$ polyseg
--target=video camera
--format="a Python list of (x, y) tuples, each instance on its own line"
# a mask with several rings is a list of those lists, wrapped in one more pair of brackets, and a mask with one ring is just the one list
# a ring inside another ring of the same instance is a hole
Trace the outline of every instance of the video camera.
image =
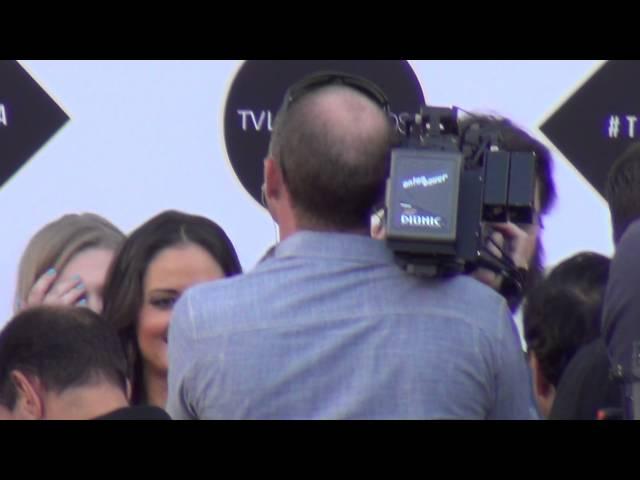
[(387, 182), (385, 205), (386, 242), (402, 266), (410, 273), (431, 277), (470, 272), (479, 267), (487, 268), (521, 284), (522, 276), (507, 254), (496, 255), (487, 248), (491, 231), (487, 224), (493, 222), (533, 223), (535, 213), (535, 174), (536, 156), (531, 152), (512, 152), (499, 149), (500, 135), (496, 128), (485, 128), (472, 121), (463, 132), (459, 131), (458, 108), (422, 106), (418, 114), (403, 116), (404, 122), (400, 131), (405, 133), (400, 147), (392, 149), (390, 177)]

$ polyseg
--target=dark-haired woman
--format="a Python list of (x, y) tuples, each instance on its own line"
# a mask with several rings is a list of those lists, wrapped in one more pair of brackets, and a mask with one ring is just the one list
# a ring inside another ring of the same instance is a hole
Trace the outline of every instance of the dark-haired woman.
[(166, 402), (168, 362), (167, 342), (169, 323), (174, 304), (185, 290), (194, 284), (211, 281), (241, 273), (241, 268), (235, 249), (224, 231), (216, 224), (207, 218), (167, 210), (146, 222), (132, 233), (121, 248), (112, 266), (105, 286), (103, 315), (108, 322), (115, 326), (126, 349), (129, 362), (133, 405), (146, 404), (164, 407)]

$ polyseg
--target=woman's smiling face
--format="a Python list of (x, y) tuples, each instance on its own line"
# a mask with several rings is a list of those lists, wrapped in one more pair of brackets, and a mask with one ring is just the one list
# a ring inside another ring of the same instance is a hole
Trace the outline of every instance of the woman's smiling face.
[(195, 244), (188, 243), (169, 247), (160, 251), (149, 265), (144, 280), (144, 298), (137, 328), (137, 337), (145, 370), (149, 369), (161, 374), (166, 374), (168, 369), (168, 346), (167, 342), (169, 323), (174, 305), (185, 290), (195, 284), (218, 279), (225, 277), (223, 270), (215, 259), (205, 249)]

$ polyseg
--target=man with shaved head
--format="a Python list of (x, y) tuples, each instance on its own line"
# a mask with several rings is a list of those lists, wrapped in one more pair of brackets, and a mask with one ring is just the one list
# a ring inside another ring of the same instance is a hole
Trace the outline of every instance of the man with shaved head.
[(490, 289), (465, 275), (449, 279), (423, 279), (411, 276), (398, 267), (385, 244), (369, 237), (371, 209), (383, 199), (394, 133), (378, 94), (359, 79), (338, 74), (310, 77), (291, 87), (277, 116), (264, 169), (263, 191), (267, 207), (279, 227), (280, 241), (250, 273), (189, 289), (176, 305), (169, 332), (169, 387), (168, 412), (175, 419), (524, 419), (537, 417), (528, 376), (517, 333), (504, 300)]

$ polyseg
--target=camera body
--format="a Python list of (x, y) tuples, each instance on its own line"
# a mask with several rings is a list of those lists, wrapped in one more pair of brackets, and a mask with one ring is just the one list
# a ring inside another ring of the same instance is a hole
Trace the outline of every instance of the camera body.
[(483, 128), (473, 122), (463, 133), (459, 132), (457, 108), (423, 106), (404, 126), (405, 135), (400, 147), (392, 149), (390, 171), (386, 187), (385, 210), (386, 241), (401, 265), (411, 273), (431, 277), (470, 272), (481, 266), (508, 276), (517, 270), (507, 255), (497, 256), (488, 250), (486, 244), (490, 229), (487, 224), (494, 222), (532, 223), (535, 215), (535, 155), (531, 152), (512, 152), (499, 149), (500, 135), (495, 129)]

